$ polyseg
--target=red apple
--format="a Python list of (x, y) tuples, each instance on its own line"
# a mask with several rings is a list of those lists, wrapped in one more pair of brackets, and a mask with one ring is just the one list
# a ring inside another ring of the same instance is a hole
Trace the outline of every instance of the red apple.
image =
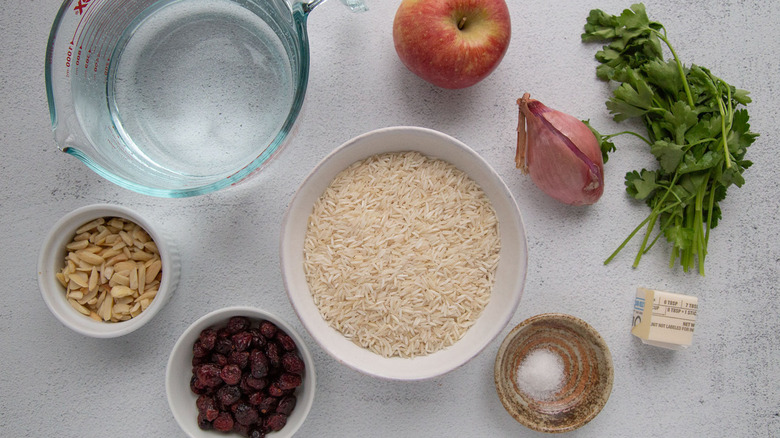
[(490, 74), (502, 60), (510, 41), (511, 29), (509, 12), (505, 0), (403, 0), (396, 13), (393, 25), (393, 37), (396, 50), (401, 60), (408, 69), (425, 80), (439, 87), (451, 89), (465, 88), (475, 84)]

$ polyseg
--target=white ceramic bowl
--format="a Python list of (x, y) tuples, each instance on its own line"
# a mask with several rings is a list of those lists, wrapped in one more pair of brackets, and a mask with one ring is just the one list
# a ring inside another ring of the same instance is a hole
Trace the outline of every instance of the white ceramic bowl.
[(316, 374), (313, 359), (302, 338), (290, 325), (272, 313), (253, 307), (236, 306), (216, 310), (200, 318), (188, 327), (175, 343), (167, 364), (166, 373), (166, 389), (169, 406), (179, 426), (190, 438), (213, 438), (229, 436), (224, 433), (212, 430), (206, 431), (199, 428), (197, 422), (196, 396), (190, 389), (192, 374), (193, 345), (203, 330), (209, 327), (224, 327), (231, 316), (246, 316), (255, 323), (261, 320), (270, 321), (293, 338), (297, 346), (299, 354), (305, 365), (305, 371), (301, 385), (296, 390), (297, 403), (284, 428), (279, 431), (268, 433), (267, 437), (280, 438), (291, 437), (302, 425), (310, 410), (314, 400), (316, 381)]
[[(458, 140), (437, 131), (416, 127), (389, 127), (370, 132), (350, 140), (336, 149), (315, 167), (302, 184), (293, 198), (283, 220), (281, 239), (281, 265), (284, 282), (291, 302), (302, 323), (319, 345), (339, 362), (368, 375), (395, 380), (419, 380), (438, 376), (459, 367), (481, 352), (504, 328), (516, 311), (524, 286), (527, 263), (527, 249), (525, 232), (520, 212), (510, 191), (490, 165), (473, 150)], [(500, 257), (490, 301), (480, 317), (461, 339), (451, 346), (432, 354), (410, 358), (386, 358), (361, 347), (347, 339), (324, 320), (313, 300), (304, 273), (304, 242), (308, 220), (315, 202), (338, 173), (353, 163), (376, 154), (402, 151), (417, 151), (430, 157), (446, 160), (467, 174), (479, 184), (490, 200), (498, 218), (501, 243)]]
[[(65, 215), (52, 227), (44, 241), (39, 255), (38, 266), (38, 283), (45, 303), (56, 318), (69, 328), (83, 335), (99, 338), (110, 338), (125, 335), (134, 331), (150, 321), (162, 308), (174, 292), (178, 284), (180, 269), (180, 259), (172, 239), (162, 229), (131, 209), (117, 205), (105, 204), (96, 204), (79, 208)], [(65, 266), (66, 246), (74, 238), (76, 230), (86, 223), (101, 217), (119, 217), (133, 222), (139, 225), (148, 233), (155, 243), (159, 251), (162, 264), (162, 276), (158, 292), (147, 309), (130, 320), (119, 322), (98, 322), (78, 312), (68, 303), (64, 288), (54, 276)]]

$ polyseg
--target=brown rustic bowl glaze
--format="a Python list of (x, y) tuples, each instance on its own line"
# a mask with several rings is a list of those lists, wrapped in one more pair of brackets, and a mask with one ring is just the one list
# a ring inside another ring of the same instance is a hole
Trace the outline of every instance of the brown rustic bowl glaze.
[[(610, 352), (605, 342), (595, 329), (580, 319), (566, 314), (548, 313), (532, 317), (517, 325), (506, 337), (498, 350), (494, 370), (494, 376), (497, 393), (504, 407), (518, 422), (531, 429), (543, 432), (567, 432), (581, 427), (597, 416), (608, 400), (613, 384), (613, 366)], [(564, 379), (560, 390), (546, 400), (538, 400), (521, 390), (516, 383), (516, 373), (518, 367), (527, 354), (543, 347), (560, 355), (564, 365)]]

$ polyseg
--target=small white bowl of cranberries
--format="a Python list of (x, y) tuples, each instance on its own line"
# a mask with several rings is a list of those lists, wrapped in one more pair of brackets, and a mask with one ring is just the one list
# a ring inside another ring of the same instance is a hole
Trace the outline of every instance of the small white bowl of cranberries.
[(169, 405), (175, 419), (184, 432), (192, 438), (223, 437), (277, 438), (293, 436), (303, 423), (313, 403), (316, 381), (312, 357), (301, 337), (290, 325), (271, 313), (252, 307), (230, 307), (214, 311), (200, 318), (186, 329), (174, 346), (166, 367), (166, 389)]

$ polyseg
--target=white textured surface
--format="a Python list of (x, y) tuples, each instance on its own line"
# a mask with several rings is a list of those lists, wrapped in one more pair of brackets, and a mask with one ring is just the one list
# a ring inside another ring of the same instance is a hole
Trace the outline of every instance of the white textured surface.
[[(615, 384), (611, 398), (598, 418), (571, 436), (596, 437), (617, 436), (780, 436), (780, 342), (777, 334), (780, 269), (777, 137), (780, 133), (777, 78), (780, 71), (780, 3), (759, 1), (655, 1), (649, 6), (651, 18), (665, 24), (683, 61), (705, 66), (734, 85), (752, 91), (751, 127), (762, 135), (748, 153), (755, 165), (746, 172), (746, 186), (732, 189), (723, 205), (724, 219), (711, 236), (706, 278), (668, 269), (666, 251), (656, 247), (634, 271), (628, 251), (607, 267), (600, 263), (647, 213), (646, 207), (628, 199), (623, 190), (623, 173), (652, 164), (652, 158), (638, 143), (622, 137), (606, 168), (607, 184), (602, 201), (590, 208), (564, 207), (544, 195), (513, 168), (517, 98), (526, 90), (549, 106), (590, 120), (605, 133), (621, 129), (610, 120), (604, 106), (609, 89), (595, 78), (597, 45), (582, 45), (579, 38), (587, 12), (595, 6), (616, 14), (631, 2), (610, 0), (523, 2), (510, 1), (514, 35), (507, 55), (493, 76), (462, 92), (436, 89), (417, 79), (400, 64), (392, 46), (391, 27), (397, 1), (371, 1), (369, 13), (354, 16), (335, 0), (320, 6), (310, 15), (312, 70), (308, 98), (294, 140), (270, 167), (247, 183), (212, 195), (181, 200), (168, 200), (146, 197), (115, 187), (56, 149), (50, 132), (43, 77), (43, 62), (49, 27), (59, 5), (52, 1), (5, 2), (0, 17), (3, 62), (0, 68), (0, 239), (2, 243), (0, 435), (87, 437), (180, 436), (165, 399), (164, 368), (171, 347), (187, 325), (211, 310), (230, 305), (251, 305), (266, 308), (301, 328), (283, 291), (278, 258), (279, 224), (288, 201), (309, 170), (332, 149), (353, 136), (379, 127), (410, 124), (441, 130), (469, 144), (492, 164), (517, 197), (529, 236), (529, 274), (524, 296), (512, 322), (476, 359), (443, 377), (421, 383), (399, 384), (363, 376), (337, 363), (310, 342), (320, 378), (315, 403), (299, 437), (426, 436), (536, 436), (506, 414), (495, 393), (492, 377), (494, 354), (511, 326), (535, 314), (554, 311), (573, 314), (592, 324), (610, 345), (615, 365)], [(183, 256), (180, 288), (154, 322), (119, 340), (88, 339), (67, 330), (47, 310), (37, 289), (35, 266), (42, 237), (58, 217), (79, 206), (100, 202), (118, 203), (140, 210), (175, 232)], [(701, 306), (693, 345), (688, 351), (672, 352), (643, 345), (629, 333), (633, 295), (638, 285), (697, 295)]]

